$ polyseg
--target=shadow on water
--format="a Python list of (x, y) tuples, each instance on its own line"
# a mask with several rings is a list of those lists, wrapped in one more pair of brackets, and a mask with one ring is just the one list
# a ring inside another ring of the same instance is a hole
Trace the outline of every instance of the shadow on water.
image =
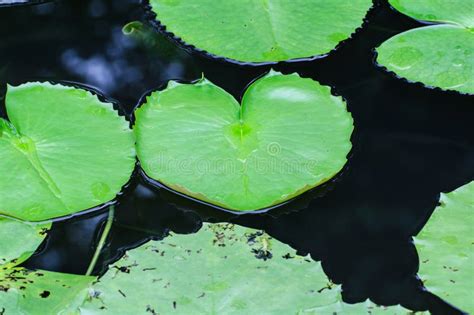
[[(355, 120), (354, 148), (349, 165), (335, 185), (322, 194), (308, 193), (286, 205), (285, 211), (239, 216), (230, 215), (152, 186), (137, 175), (119, 198), (114, 225), (107, 245), (103, 251), (95, 273), (100, 274), (127, 249), (135, 247), (150, 239), (164, 238), (169, 231), (188, 233), (196, 232), (203, 222), (229, 221), (251, 227), (264, 229), (274, 237), (321, 262), (326, 273), (334, 282), (342, 284), (344, 301), (357, 302), (370, 298), (379, 305), (401, 304), (413, 310), (429, 309), (435, 314), (459, 314), (454, 308), (422, 289), (422, 282), (415, 277), (420, 262), (411, 239), (423, 226), (436, 206), (440, 192), (452, 190), (474, 179), (474, 134), (472, 97), (429, 89), (397, 79), (374, 65), (374, 48), (393, 35), (421, 24), (390, 9), (384, 0), (369, 14), (368, 23), (340, 48), (325, 58), (302, 62), (278, 64), (272, 67), (284, 73), (297, 72), (304, 77), (310, 77), (333, 88), (333, 93), (344, 97)], [(191, 81), (201, 77), (201, 73), (239, 99), (248, 83), (269, 70), (269, 66), (242, 66), (208, 58), (175, 46), (166, 36), (159, 34), (144, 39), (122, 34), (122, 26), (134, 20), (145, 22), (145, 13), (138, 1), (72, 0), (31, 6), (0, 9), (0, 82), (14, 84), (38, 79), (72, 81), (93, 86), (124, 106), (129, 115), (145, 92), (170, 80)], [(55, 223), (49, 237), (37, 254), (26, 263), (26, 267), (84, 274), (107, 216), (103, 211)]]

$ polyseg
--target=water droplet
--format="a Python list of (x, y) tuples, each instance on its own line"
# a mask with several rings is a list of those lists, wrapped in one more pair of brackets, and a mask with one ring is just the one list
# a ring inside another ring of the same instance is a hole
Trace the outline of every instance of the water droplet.
[(83, 99), (87, 97), (87, 92), (83, 90), (79, 89), (72, 89), (70, 93), (79, 98)]
[[(452, 68), (448, 71), (444, 71), (436, 75), (435, 80), (436, 84), (434, 85), (439, 85), (445, 87), (443, 88), (450, 89), (457, 88), (465, 84), (466, 84), (467, 80), (464, 74), (459, 72), (459, 70), (455, 71), (454, 72)], [(457, 69), (462, 69), (460, 68), (454, 68)]]
[(346, 35), (342, 33), (332, 33), (334, 34), (329, 35), (328, 39), (332, 42), (338, 43), (345, 39), (346, 39)]
[(453, 66), (458, 67), (463, 67), (464, 65), (464, 60), (458, 58), (453, 61)]
[(37, 85), (34, 87), (35, 91), (41, 92), (44, 91), (45, 87), (44, 89), (44, 86), (40, 85)]
[(272, 47), (271, 47), (269, 51), (262, 53), (262, 57), (265, 59), (271, 60), (276, 59), (288, 59), (288, 55), (284, 52), (282, 48), (277, 45), (276, 45)]
[(40, 215), (43, 211), (44, 213), (44, 209), (43, 205), (39, 204), (33, 204), (28, 207), (27, 207), (25, 212), (24, 215), (34, 217)]
[(100, 200), (101, 201), (104, 199), (106, 199), (110, 193), (110, 188), (107, 184), (100, 182), (93, 184), (91, 188), (92, 193), (95, 198)]
[(100, 106), (94, 105), (87, 107), (87, 112), (94, 115), (103, 115), (107, 112), (106, 108)]
[(415, 64), (423, 57), (423, 53), (419, 49), (411, 47), (402, 47), (395, 50), (390, 57), (390, 65), (398, 70), (407, 70), (411, 68)]
[(458, 240), (456, 236), (452, 236), (448, 235), (448, 236), (443, 237), (443, 241), (444, 241), (450, 244), (457, 244), (458, 242)]

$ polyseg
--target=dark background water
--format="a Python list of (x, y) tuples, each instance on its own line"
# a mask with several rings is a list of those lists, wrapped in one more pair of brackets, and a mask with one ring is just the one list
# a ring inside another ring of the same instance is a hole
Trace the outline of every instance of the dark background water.
[[(95, 272), (100, 274), (126, 250), (135, 247), (151, 238), (160, 239), (169, 232), (190, 233), (197, 231), (203, 222), (229, 221), (251, 227), (265, 229), (269, 234), (321, 262), (326, 273), (335, 283), (342, 284), (344, 301), (352, 303), (370, 299), (380, 305), (400, 304), (412, 310), (431, 310), (433, 314), (460, 314), (458, 310), (423, 289), (421, 282), (416, 276), (420, 262), (411, 238), (421, 229), (436, 206), (440, 192), (450, 191), (474, 179), (474, 114), (473, 97), (431, 89), (397, 79), (375, 65), (373, 49), (394, 34), (423, 25), (391, 9), (385, 0), (375, 0), (377, 6), (369, 12), (366, 23), (355, 35), (327, 57), (311, 61), (276, 64), (273, 68), (284, 73), (298, 72), (302, 77), (309, 77), (333, 88), (333, 93), (344, 97), (354, 118), (356, 129), (353, 139), (353, 150), (346, 170), (323, 191), (310, 192), (280, 209), (264, 214), (235, 217), (147, 184), (139, 175), (135, 175), (118, 199), (117, 214), (109, 239)], [(142, 94), (173, 79), (192, 81), (203, 75), (239, 99), (250, 82), (270, 69), (270, 66), (243, 66), (212, 59), (181, 47), (162, 34), (138, 38), (124, 35), (121, 29), (126, 23), (136, 20), (147, 21), (147, 15), (139, 0), (59, 0), (30, 6), (0, 7), (0, 100), (5, 92), (5, 83), (16, 84), (35, 80), (68, 81), (90, 86), (118, 102), (130, 117)], [(25, 267), (81, 274), (87, 269), (107, 215), (106, 209), (99, 210), (55, 223), (48, 238), (34, 256), (26, 262)]]

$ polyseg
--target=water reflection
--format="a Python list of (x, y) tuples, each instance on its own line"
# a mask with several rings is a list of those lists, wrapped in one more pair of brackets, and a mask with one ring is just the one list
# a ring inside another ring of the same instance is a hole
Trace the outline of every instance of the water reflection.
[[(34, 79), (72, 81), (92, 85), (106, 94), (127, 104), (130, 111), (141, 94), (172, 79), (188, 81), (195, 80), (201, 76), (201, 71), (189, 54), (179, 49), (165, 37), (154, 33), (153, 40), (145, 41), (123, 34), (122, 27), (136, 15), (140, 17), (144, 12), (137, 1), (99, 1), (95, 0), (90, 2), (76, 1), (69, 3), (57, 2), (25, 7), (14, 7), (0, 10), (0, 68), (7, 66), (6, 72), (0, 74), (0, 82), (18, 83)], [(27, 30), (21, 21), (29, 20)]]

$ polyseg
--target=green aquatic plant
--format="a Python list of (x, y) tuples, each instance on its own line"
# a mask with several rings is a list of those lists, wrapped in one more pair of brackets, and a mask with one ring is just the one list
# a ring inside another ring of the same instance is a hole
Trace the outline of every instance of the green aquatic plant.
[(46, 271), (36, 271), (15, 267), (16, 268), (0, 269), (0, 313), (7, 315), (13, 314), (38, 315), (51, 314), (49, 315), (72, 314), (78, 314), (77, 309), (89, 295), (89, 287), (96, 278), (92, 277)]
[(327, 54), (336, 47), (338, 43), (350, 37), (355, 30), (360, 27), (367, 12), (372, 6), (372, 0), (333, 0), (329, 1), (315, 0), (270, 1), (238, 0), (215, 1), (211, 0), (151, 0), (150, 3), (160, 23), (165, 26), (167, 31), (171, 32), (186, 43), (215, 55), (243, 62), (272, 62), (309, 57)]
[(148, 176), (177, 191), (207, 202), (236, 211), (250, 211), (277, 205), (329, 180), (341, 170), (347, 161), (347, 156), (351, 148), (350, 136), (353, 130), (353, 121), (342, 98), (333, 96), (329, 87), (323, 86), (312, 80), (302, 78), (295, 74), (288, 75), (272, 72), (250, 85), (242, 99), (242, 106), (229, 94), (205, 79), (193, 84), (170, 83), (166, 89), (152, 93), (141, 108), (136, 111), (136, 124), (134, 128), (137, 139), (137, 152), (142, 168)]
[(15, 87), (8, 87), (6, 98), (6, 105), (9, 121), (0, 118), (0, 196), (0, 213), (9, 216), (29, 221), (40, 221), (67, 215), (100, 205), (113, 199), (129, 179), (135, 164), (134, 136), (126, 120), (118, 115), (111, 104), (102, 102), (95, 96), (85, 90), (46, 83), (30, 83)]
[(446, 194), (442, 194), (440, 199), (441, 205), (437, 207), (426, 225), (416, 238), (415, 243), (421, 260), (419, 275), (428, 289), (461, 309), (470, 313), (474, 313), (474, 297), (473, 293), (474, 275), (474, 251), (473, 247), (474, 229), (474, 181)]
[(392, 37), (377, 48), (377, 62), (396, 74), (413, 82), (420, 82), (431, 87), (438, 87), (445, 90), (453, 90), (463, 93), (474, 94), (474, 3), (470, 0), (453, 0), (449, 1), (439, 0), (389, 0), (390, 4), (396, 9), (403, 13), (416, 19), (436, 23), (432, 25), (413, 29)]
[[(409, 314), (410, 312), (400, 307), (380, 307), (368, 302), (352, 305), (344, 303), (340, 296), (340, 287), (330, 282), (325, 275), (320, 264), (307, 257), (298, 256), (293, 249), (261, 231), (230, 224), (206, 224), (196, 235), (180, 235), (174, 234), (161, 241), (152, 241), (134, 250), (130, 251), (109, 270), (92, 288), (92, 298), (88, 299), (80, 309), (83, 314), (134, 314), (147, 312), (158, 314), (359, 314)], [(280, 283), (285, 278), (285, 285)]]
[(42, 315), (47, 309), (49, 314), (71, 314), (84, 300), (87, 296), (89, 285), (97, 278), (43, 271), (32, 271), (18, 266), (32, 255), (46, 236), (48, 231), (51, 227), (51, 223), (32, 223), (8, 218), (0, 217), (0, 314), (8, 315), (13, 314), (35, 314)]
[(31, 256), (44, 239), (48, 230), (50, 229), (51, 225), (50, 223), (31, 223), (9, 218), (0, 217), (0, 268), (3, 268), (20, 264)]
[(86, 298), (90, 298), (90, 287), (98, 278), (90, 275), (94, 268), (109, 232), (114, 218), (114, 206), (110, 206), (109, 215), (94, 255), (85, 276), (53, 272), (41, 270), (29, 270), (18, 265), (31, 256), (45, 236), (51, 224), (27, 223), (10, 219), (0, 220), (0, 244), (2, 249), (7, 248), (0, 258), (7, 257), (11, 261), (0, 266), (0, 314), (5, 315), (14, 314), (43, 315), (47, 309), (47, 314), (79, 314), (78, 308)]
[[(321, 265), (310, 258), (297, 255), (296, 251), (261, 231), (230, 224), (207, 224), (195, 235), (172, 235), (161, 241), (153, 241), (126, 253), (124, 257), (109, 268), (108, 272), (98, 280), (94, 277), (56, 273), (45, 271), (30, 271), (23, 268), (12, 268), (0, 270), (0, 304), (5, 314), (44, 314), (44, 310), (48, 310), (48, 314), (155, 314), (308, 314), (413, 314), (400, 306), (387, 307), (377, 306), (369, 301), (353, 305), (344, 303), (340, 295), (340, 287), (330, 282), (324, 274)], [(281, 286), (281, 279), (286, 279), (285, 285)]]

